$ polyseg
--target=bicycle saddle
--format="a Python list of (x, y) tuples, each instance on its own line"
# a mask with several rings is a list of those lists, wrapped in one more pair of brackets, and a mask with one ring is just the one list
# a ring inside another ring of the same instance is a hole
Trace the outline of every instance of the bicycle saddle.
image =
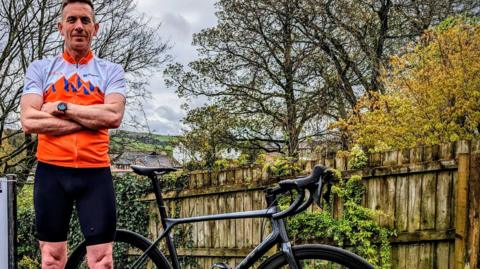
[(135, 165), (132, 165), (131, 167), (134, 172), (139, 175), (151, 177), (152, 176), (154, 176), (158, 174), (162, 174), (170, 172), (177, 171), (177, 169), (170, 167), (147, 167)]

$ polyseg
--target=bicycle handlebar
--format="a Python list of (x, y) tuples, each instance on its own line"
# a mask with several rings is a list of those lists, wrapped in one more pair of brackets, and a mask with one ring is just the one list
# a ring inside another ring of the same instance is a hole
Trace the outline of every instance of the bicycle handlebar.
[[(272, 195), (276, 198), (276, 195), (285, 193), (294, 189), (298, 192), (296, 199), (287, 209), (272, 215), (273, 218), (278, 219), (297, 214), (303, 211), (315, 201), (320, 207), (321, 205), (320, 201), (322, 196), (322, 190), (325, 183), (331, 183), (333, 177), (333, 173), (322, 166), (315, 166), (312, 172), (309, 176), (301, 178), (284, 180), (279, 182), (277, 187), (267, 189), (267, 194)], [(308, 199), (304, 201), (305, 197), (305, 190), (308, 190)]]
[(295, 200), (290, 206), (290, 207), (283, 211), (273, 214), (272, 217), (276, 219), (286, 217), (292, 214), (293, 211), (294, 213), (299, 206), (300, 208), (300, 206), (304, 199), (305, 195), (305, 190), (301, 189), (298, 189), (299, 192), (296, 199)]

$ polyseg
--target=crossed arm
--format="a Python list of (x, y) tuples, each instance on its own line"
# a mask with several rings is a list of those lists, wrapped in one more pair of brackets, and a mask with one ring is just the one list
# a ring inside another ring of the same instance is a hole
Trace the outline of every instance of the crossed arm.
[(120, 94), (113, 93), (106, 96), (104, 104), (92, 105), (85, 106), (68, 103), (68, 108), (66, 113), (57, 111), (57, 106), (60, 101), (43, 103), (43, 97), (36, 94), (27, 94), (21, 97), (21, 121), (22, 127), (25, 133), (31, 133), (46, 134), (58, 136), (76, 132), (82, 130), (86, 130), (111, 129), (119, 127), (124, 114), (125, 104), (125, 98)]

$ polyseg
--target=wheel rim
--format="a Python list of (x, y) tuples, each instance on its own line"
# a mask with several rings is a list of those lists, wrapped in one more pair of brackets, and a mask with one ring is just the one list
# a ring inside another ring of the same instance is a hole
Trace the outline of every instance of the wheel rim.
[[(301, 269), (348, 269), (349, 267), (340, 264), (336, 262), (324, 260), (321, 260), (317, 258), (303, 258), (298, 261), (298, 262)], [(276, 266), (270, 269), (290, 269), (289, 265), (285, 262), (278, 266)]]
[[(345, 268), (356, 269), (373, 269), (374, 267), (370, 265), (367, 261), (356, 255), (343, 249), (326, 245), (303, 245), (293, 247), (294, 256), (298, 263), (300, 268), (305, 269), (341, 269)], [(278, 253), (271, 257), (260, 266), (261, 269), (289, 269), (285, 254), (282, 253)]]

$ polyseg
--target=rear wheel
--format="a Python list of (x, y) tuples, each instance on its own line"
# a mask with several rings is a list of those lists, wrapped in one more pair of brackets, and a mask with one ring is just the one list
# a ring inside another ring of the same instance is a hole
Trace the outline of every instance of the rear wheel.
[[(147, 249), (152, 243), (144, 237), (138, 234), (125, 230), (117, 230), (115, 239), (113, 252), (114, 268), (131, 268), (131, 266)], [(70, 256), (65, 267), (67, 269), (88, 269), (86, 257), (86, 245), (83, 241), (79, 246), (77, 246)], [(159, 268), (166, 269), (171, 268), (165, 256), (156, 248), (150, 251), (146, 260), (142, 265), (136, 268), (148, 269), (153, 268)]]
[[(294, 256), (302, 269), (342, 269), (346, 268), (353, 269), (373, 269), (374, 267), (364, 260), (364, 259), (357, 255), (340, 248), (326, 245), (301, 245), (299, 246), (294, 246), (293, 249)], [(279, 252), (268, 259), (259, 266), (259, 269), (288, 269), (290, 268), (284, 254)]]

